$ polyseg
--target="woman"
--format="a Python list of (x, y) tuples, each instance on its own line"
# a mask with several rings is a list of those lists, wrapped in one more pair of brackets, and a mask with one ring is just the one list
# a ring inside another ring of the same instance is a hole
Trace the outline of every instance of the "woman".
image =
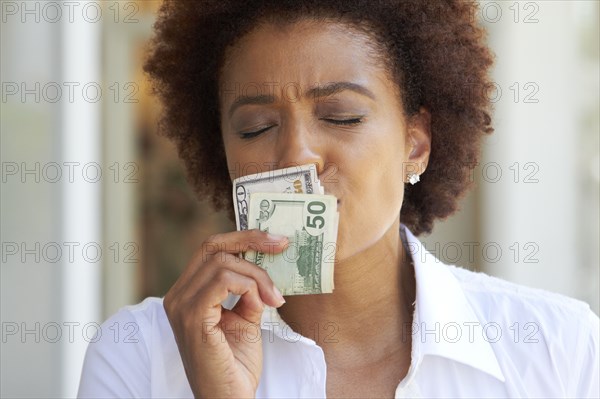
[[(252, 230), (215, 235), (205, 242), (164, 299), (152, 298), (117, 313), (103, 326), (130, 325), (139, 329), (129, 343), (104, 333), (88, 350), (79, 396), (188, 397), (489, 397), (598, 396), (598, 318), (581, 302), (437, 263), (413, 235), (431, 231), (434, 220), (451, 215), (468, 186), (470, 168), (477, 162), (480, 139), (491, 130), (486, 88), (491, 56), (474, 21), (475, 4), (456, 1), (225, 1), (200, 1), (169, 1), (161, 7), (152, 52), (146, 66), (165, 105), (162, 131), (176, 142), (198, 194), (211, 196), (217, 208), (231, 207), (231, 180), (249, 165), (263, 165), (266, 170), (315, 163), (326, 193), (337, 196), (340, 215), (333, 294), (282, 297), (264, 270), (236, 256), (250, 246), (277, 254), (286, 248), (287, 239)], [(241, 296), (232, 310), (221, 307), (230, 293)]]

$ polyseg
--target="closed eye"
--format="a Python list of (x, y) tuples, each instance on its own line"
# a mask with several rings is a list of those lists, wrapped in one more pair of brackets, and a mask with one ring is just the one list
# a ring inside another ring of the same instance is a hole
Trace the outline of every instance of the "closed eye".
[(261, 129), (257, 131), (252, 132), (240, 133), (241, 140), (242, 139), (250, 139), (255, 137), (272, 128), (274, 126), (268, 126), (268, 127)]
[(362, 122), (362, 118), (341, 119), (337, 119), (326, 118), (322, 119), (330, 123), (338, 125), (354, 125), (358, 124)]

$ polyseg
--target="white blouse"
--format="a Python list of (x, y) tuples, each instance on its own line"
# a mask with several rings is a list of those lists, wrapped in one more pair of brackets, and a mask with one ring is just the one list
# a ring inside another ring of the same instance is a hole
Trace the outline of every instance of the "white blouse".
[[(412, 353), (409, 373), (398, 383), (395, 398), (474, 397), (564, 397), (573, 398), (600, 397), (599, 319), (585, 303), (560, 295), (517, 285), (490, 276), (443, 264), (427, 251), (422, 244), (408, 229), (404, 228), (415, 268), (416, 300), (413, 323), (405, 332), (412, 335)], [(148, 298), (140, 304), (123, 308), (103, 324), (101, 332), (87, 350), (79, 390), (79, 398), (113, 397), (137, 397), (144, 398), (193, 397), (161, 298)], [(266, 308), (261, 323), (263, 350), (263, 371), (256, 396), (274, 398), (326, 398), (327, 365), (322, 349), (313, 341), (292, 330), (280, 317), (275, 308)], [(335, 340), (335, 327), (322, 326), (322, 332)], [(376, 345), (378, 335), (374, 332), (373, 340)], [(258, 331), (249, 333), (256, 337)]]

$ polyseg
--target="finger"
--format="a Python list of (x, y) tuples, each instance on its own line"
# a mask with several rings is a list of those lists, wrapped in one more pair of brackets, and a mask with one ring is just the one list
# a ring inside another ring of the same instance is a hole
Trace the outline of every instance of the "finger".
[(270, 234), (256, 229), (245, 231), (238, 231), (221, 234), (217, 234), (210, 237), (203, 244), (202, 248), (203, 256), (209, 256), (221, 252), (236, 254), (252, 250), (268, 253), (280, 253), (286, 248), (289, 242), (288, 238), (284, 236)]
[(223, 260), (222, 265), (230, 270), (250, 278), (256, 281), (259, 294), (263, 302), (268, 305), (274, 307), (279, 307), (285, 303), (285, 300), (267, 272), (267, 271), (253, 263), (247, 261), (234, 255), (226, 253), (221, 253), (220, 256)]
[(253, 279), (256, 283), (260, 299), (264, 303), (273, 307), (279, 307), (286, 302), (266, 271), (258, 266), (235, 255), (221, 252), (212, 257), (202, 268), (195, 269), (184, 278), (180, 278), (177, 283), (167, 294), (170, 303), (171, 299), (176, 303), (186, 303), (195, 302), (198, 293), (206, 291), (216, 294), (212, 296), (208, 295), (203, 296), (202, 306), (209, 312), (220, 309), (220, 304), (228, 297), (228, 287), (223, 286), (216, 290), (210, 288), (221, 284), (222, 279), (219, 273), (225, 270)]
[[(231, 310), (234, 313), (247, 320), (250, 320), (253, 316), (252, 314), (248, 314), (248, 309), (252, 308), (252, 303), (247, 303), (253, 299), (248, 296), (241, 296), (235, 305)], [(262, 311), (261, 316), (262, 318)]]
[[(225, 269), (252, 279), (256, 282), (261, 300), (269, 306), (278, 307), (286, 302), (266, 271), (258, 266), (235, 255), (221, 252), (215, 255), (207, 265), (189, 278), (183, 290), (190, 293), (194, 293), (206, 289), (207, 286), (217, 284), (219, 280), (218, 276), (221, 270)], [(223, 301), (227, 296), (223, 297), (216, 297), (212, 299), (208, 306), (215, 306)]]
[(239, 231), (213, 235), (204, 241), (200, 249), (196, 251), (192, 259), (185, 269), (176, 283), (176, 287), (191, 279), (198, 269), (210, 260), (210, 258), (220, 252), (236, 254), (247, 251), (251, 249), (260, 251), (266, 253), (280, 253), (286, 248), (289, 243), (287, 237), (272, 235), (256, 229), (255, 230)]
[(210, 307), (220, 306), (220, 303), (231, 293), (239, 295), (243, 298), (243, 305), (244, 309), (238, 314), (248, 321), (254, 323), (260, 322), (264, 305), (260, 295), (257, 282), (252, 278), (235, 272), (226, 268), (222, 268), (216, 274), (212, 280), (212, 284), (202, 291), (198, 293), (198, 302), (207, 304)]

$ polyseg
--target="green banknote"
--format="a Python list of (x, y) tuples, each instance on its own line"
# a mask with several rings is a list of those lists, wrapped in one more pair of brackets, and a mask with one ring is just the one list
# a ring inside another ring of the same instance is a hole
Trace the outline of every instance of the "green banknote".
[(233, 200), (236, 219), (237, 230), (248, 230), (248, 209), (250, 194), (257, 192), (292, 193), (311, 194), (325, 194), (319, 180), (315, 164), (307, 164), (283, 169), (271, 170), (245, 176), (238, 178), (233, 181)]
[(330, 195), (310, 194), (251, 193), (248, 211), (248, 229), (257, 229), (288, 237), (290, 243), (285, 252), (276, 255), (253, 251), (246, 252), (245, 259), (254, 263), (265, 269), (275, 284), (284, 295), (331, 293), (334, 287), (333, 276), (338, 224), (337, 199)]

